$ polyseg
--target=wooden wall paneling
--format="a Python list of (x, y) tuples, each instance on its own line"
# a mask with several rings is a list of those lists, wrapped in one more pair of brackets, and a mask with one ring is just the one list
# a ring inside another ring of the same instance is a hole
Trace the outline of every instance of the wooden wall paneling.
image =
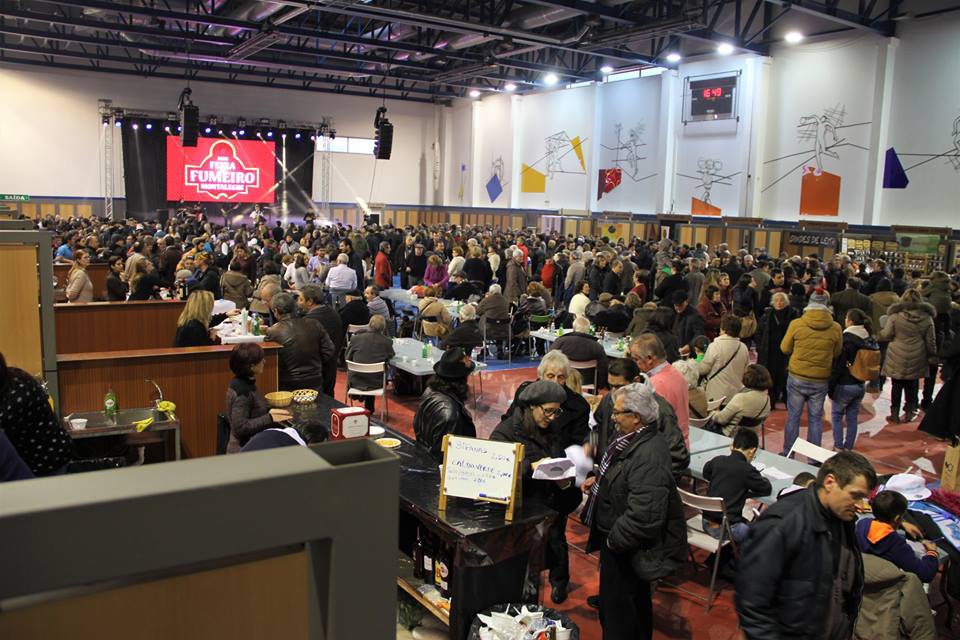
[(74, 640), (94, 640), (135, 636), (140, 640), (205, 640), (209, 638), (228, 637), (234, 640), (252, 640), (269, 637), (296, 640), (306, 640), (309, 636), (309, 587), (310, 573), (306, 550), (292, 553), (86, 593), (5, 612), (0, 616), (0, 637), (23, 640), (43, 640), (49, 638), (70, 638)]
[(78, 204), (76, 210), (78, 216), (85, 218), (89, 218), (93, 216), (93, 206), (90, 204)]
[(37, 251), (35, 247), (27, 245), (0, 245), (0, 273), (3, 279), (3, 301), (0, 305), (0, 349), (10, 366), (15, 366), (35, 375), (43, 372), (41, 329), (39, 304), (40, 298)]
[(419, 225), (419, 211), (415, 210), (408, 210), (407, 213), (407, 224), (415, 227)]
[(56, 213), (57, 205), (54, 203), (40, 203), (40, 212), (42, 217), (50, 216), (54, 216)]
[(772, 257), (778, 257), (782, 250), (782, 243), (784, 235), (782, 231), (776, 230), (771, 230), (767, 232), (768, 239), (767, 246), (768, 255)]
[(463, 226), (463, 216), (462, 212), (450, 212), (449, 217), (449, 224), (454, 225)]
[(524, 227), (524, 215), (510, 215), (510, 221), (509, 228), (513, 230), (518, 230)]
[[(176, 414), (181, 423), (181, 440), (184, 458), (214, 455), (216, 447), (216, 433), (217, 415), (223, 411), (226, 391), (233, 376), (229, 368), (229, 358), (234, 346), (222, 346), (83, 353), (58, 355), (58, 375), (61, 415), (66, 415), (73, 412), (102, 410), (104, 396), (111, 387), (116, 394), (120, 408), (149, 407), (155, 390), (144, 379), (156, 380), (163, 391), (164, 397), (177, 405)], [(264, 372), (257, 380), (258, 389), (263, 393), (277, 390), (279, 345), (268, 343), (263, 345), (267, 355)]]
[(59, 203), (59, 215), (64, 218), (68, 218), (76, 215), (76, 205), (71, 203)]
[(728, 245), (728, 249), (734, 254), (741, 248), (741, 232), (739, 229), (727, 227), (724, 231), (724, 242)]
[(768, 235), (765, 230), (755, 230), (752, 235), (751, 246), (751, 251), (756, 248), (766, 250), (767, 246)]
[(707, 243), (708, 231), (708, 225), (697, 225), (694, 229), (694, 235), (693, 240), (694, 244), (698, 243), (705, 244)]
[(54, 310), (56, 332), (57, 354), (65, 354), (101, 351), (121, 351), (145, 349), (158, 349), (172, 346), (176, 330), (176, 323), (185, 305), (185, 301), (147, 301), (143, 302), (126, 302), (77, 304), (65, 303), (55, 305)]
[(577, 220), (563, 218), (563, 236), (569, 236), (571, 235), (575, 237), (578, 235), (577, 226)]
[(38, 219), (38, 207), (36, 203), (30, 202), (24, 202), (20, 204), (20, 212), (27, 218), (34, 219)]
[(692, 247), (694, 234), (691, 225), (682, 224), (677, 226), (678, 234), (678, 242), (681, 244), (686, 244)]
[[(106, 280), (109, 273), (109, 265), (101, 263), (96, 263), (88, 265), (87, 272), (93, 286), (94, 301), (106, 301), (107, 292), (106, 289)], [(57, 279), (58, 284), (58, 288), (65, 288), (71, 266), (70, 264), (54, 264), (54, 274)]]

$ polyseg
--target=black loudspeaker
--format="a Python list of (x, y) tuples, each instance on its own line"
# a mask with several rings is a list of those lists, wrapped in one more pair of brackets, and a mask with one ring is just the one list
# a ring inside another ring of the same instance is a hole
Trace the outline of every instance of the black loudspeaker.
[(180, 110), (180, 139), (182, 147), (196, 147), (199, 130), (199, 110), (197, 106), (191, 105), (184, 105)]
[(374, 147), (374, 154), (377, 159), (390, 159), (392, 147), (393, 131), (393, 124), (384, 118), (376, 129)]

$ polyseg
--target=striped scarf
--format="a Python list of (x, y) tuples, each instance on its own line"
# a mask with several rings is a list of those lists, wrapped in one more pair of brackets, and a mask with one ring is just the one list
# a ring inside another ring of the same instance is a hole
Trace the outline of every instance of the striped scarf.
[(609, 467), (633, 441), (636, 436), (646, 427), (641, 427), (635, 431), (617, 436), (607, 448), (602, 457), (598, 472), (597, 479), (590, 488), (588, 499), (582, 511), (582, 522), (588, 526), (592, 525), (597, 497), (600, 485)]

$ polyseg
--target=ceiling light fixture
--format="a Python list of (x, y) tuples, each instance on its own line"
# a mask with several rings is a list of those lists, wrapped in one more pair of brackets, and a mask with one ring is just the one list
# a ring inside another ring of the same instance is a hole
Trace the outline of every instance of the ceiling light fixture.
[(509, 82), (504, 86), (504, 90), (508, 92), (512, 92), (516, 90), (517, 86), (514, 82)]
[(670, 63), (676, 63), (680, 61), (682, 57), (678, 52), (672, 52), (666, 55), (666, 61)]
[(795, 44), (799, 43), (804, 39), (804, 35), (802, 33), (795, 31), (791, 31), (786, 34), (784, 38), (785, 41), (790, 44)]
[(601, 73), (605, 75), (608, 74), (612, 73), (615, 69), (610, 65), (605, 65), (600, 68)]
[(556, 85), (559, 80), (557, 74), (551, 72), (546, 74), (543, 78), (543, 83), (547, 86), (552, 86)]
[(729, 55), (734, 52), (734, 48), (732, 44), (728, 43), (720, 43), (717, 48), (717, 53), (720, 55)]
[(471, 89), (468, 95), (472, 98), (476, 98), (480, 97), (481, 93), (478, 89)]

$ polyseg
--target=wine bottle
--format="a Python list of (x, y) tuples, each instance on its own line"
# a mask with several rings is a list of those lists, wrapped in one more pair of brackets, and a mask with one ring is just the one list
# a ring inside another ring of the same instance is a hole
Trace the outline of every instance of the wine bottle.
[(423, 579), (424, 575), (424, 565), (423, 561), (424, 557), (424, 548), (421, 531), (419, 527), (417, 527), (416, 534), (416, 541), (413, 550), (412, 558), (414, 567), (414, 577), (418, 579)]
[(430, 585), (434, 584), (434, 564), (434, 546), (429, 537), (425, 537), (422, 543), (422, 570), (424, 583)]
[(450, 571), (452, 564), (451, 555), (449, 551), (449, 547), (444, 546), (442, 550), (438, 551), (435, 561), (435, 583), (440, 592), (441, 597), (446, 598), (450, 598)]

